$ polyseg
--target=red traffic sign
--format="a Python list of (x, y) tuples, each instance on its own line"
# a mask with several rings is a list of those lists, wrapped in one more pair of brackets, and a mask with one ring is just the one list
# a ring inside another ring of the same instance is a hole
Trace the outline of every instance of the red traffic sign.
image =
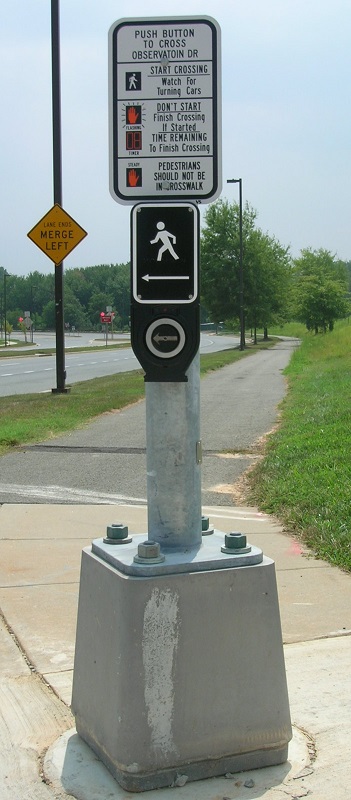
[(109, 314), (106, 314), (103, 312), (100, 313), (101, 322), (103, 323), (110, 324), (113, 320), (115, 316), (115, 313), (113, 312)]

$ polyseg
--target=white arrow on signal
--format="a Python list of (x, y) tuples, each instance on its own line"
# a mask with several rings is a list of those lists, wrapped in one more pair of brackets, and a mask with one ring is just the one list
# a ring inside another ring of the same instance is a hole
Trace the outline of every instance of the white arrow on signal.
[(142, 279), (148, 282), (151, 280), (187, 280), (191, 277), (189, 275), (181, 276), (175, 275), (158, 276), (154, 276), (147, 274), (143, 276), (142, 275)]
[(178, 343), (178, 336), (164, 335), (160, 335), (158, 332), (153, 338), (157, 343), (171, 341), (177, 341)]

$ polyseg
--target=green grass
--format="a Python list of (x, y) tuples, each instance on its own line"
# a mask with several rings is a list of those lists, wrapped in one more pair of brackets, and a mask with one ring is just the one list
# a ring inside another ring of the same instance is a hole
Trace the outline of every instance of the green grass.
[(99, 378), (75, 384), (71, 392), (64, 394), (49, 393), (41, 394), (16, 395), (0, 398), (0, 454), (16, 446), (50, 439), (83, 425), (104, 412), (123, 407), (140, 399), (144, 393), (144, 384), (142, 371), (134, 372), (117, 374), (103, 379)]
[(290, 322), (283, 325), (269, 328), (269, 335), (273, 336), (275, 335), (282, 336), (286, 336), (298, 338), (304, 338), (306, 334), (306, 327), (302, 323), (294, 322)]
[[(7, 346), (8, 348), (8, 343), (9, 339), (11, 342), (11, 348), (16, 348), (16, 349), (27, 346), (25, 342), (22, 341), (22, 342), (15, 339), (11, 336), (11, 338), (8, 334), (7, 339)], [(0, 357), (4, 355), (5, 357), (8, 353), (7, 349), (5, 351), (5, 340), (0, 338)]]
[(350, 413), (351, 389), (351, 325), (344, 323), (337, 325), (334, 331), (325, 335), (304, 335), (301, 347), (295, 352), (285, 373), (288, 379), (289, 391), (281, 407), (281, 423), (278, 430), (269, 438), (264, 459), (250, 475), (250, 500), (258, 504), (261, 509), (278, 516), (289, 529), (296, 531), (317, 556), (350, 571), (351, 567), (351, 436)]
[[(74, 384), (68, 394), (54, 394), (50, 393), (40, 394), (14, 395), (0, 398), (0, 455), (15, 447), (50, 439), (82, 426), (101, 414), (112, 410), (119, 409), (144, 397), (144, 383), (142, 370), (133, 372), (121, 373), (106, 377), (102, 380), (98, 378), (88, 381)], [(242, 353), (236, 349), (201, 356), (201, 374), (218, 369), (239, 359), (261, 350), (263, 345), (254, 347), (250, 347)]]

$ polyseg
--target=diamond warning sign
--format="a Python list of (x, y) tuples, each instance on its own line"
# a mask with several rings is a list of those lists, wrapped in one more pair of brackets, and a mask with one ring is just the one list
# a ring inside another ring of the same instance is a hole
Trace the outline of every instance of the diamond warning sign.
[(30, 239), (58, 266), (68, 254), (87, 236), (87, 232), (57, 203), (50, 210), (27, 234)]

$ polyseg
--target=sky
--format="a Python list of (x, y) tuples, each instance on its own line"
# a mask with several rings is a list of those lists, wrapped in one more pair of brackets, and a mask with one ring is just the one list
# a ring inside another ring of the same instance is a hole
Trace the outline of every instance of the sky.
[[(351, 260), (351, 104), (350, 100), (351, 52), (351, 0), (179, 0), (175, 2), (146, 0), (60, 0), (62, 160), (63, 209), (89, 233), (64, 261), (65, 269), (130, 261), (130, 206), (119, 204), (109, 192), (108, 92), (108, 30), (116, 20), (137, 17), (211, 16), (218, 21), (222, 34), (222, 199), (238, 202), (238, 185), (226, 183), (230, 178), (242, 178), (243, 200), (257, 211), (257, 225), (297, 257), (303, 248), (325, 248), (344, 260)], [(53, 262), (28, 239), (27, 233), (53, 205), (51, 78), (51, 0), (2, 0), (0, 34), (0, 91), (1, 113), (0, 138), (1, 187), (0, 198), (0, 264), (12, 275), (27, 275), (35, 270), (47, 274), (55, 269)], [(202, 222), (207, 205), (201, 207)]]

